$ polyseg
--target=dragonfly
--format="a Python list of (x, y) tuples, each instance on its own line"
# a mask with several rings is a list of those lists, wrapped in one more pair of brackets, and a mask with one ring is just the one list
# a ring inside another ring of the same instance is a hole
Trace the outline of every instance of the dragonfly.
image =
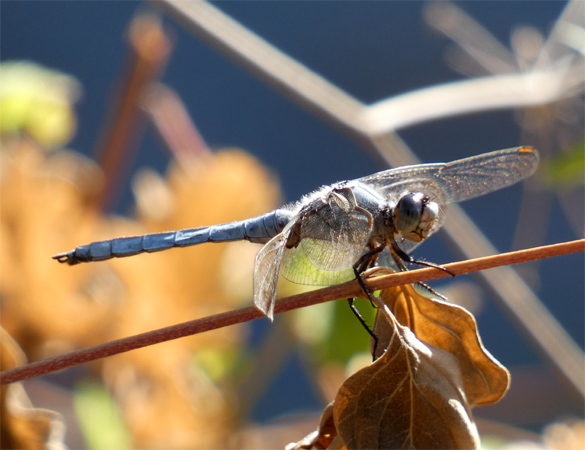
[(400, 270), (406, 270), (405, 262), (441, 268), (437, 265), (412, 258), (409, 253), (441, 227), (445, 219), (447, 205), (470, 199), (513, 185), (534, 173), (540, 160), (538, 150), (524, 146), (486, 153), (450, 162), (412, 165), (381, 171), (367, 176), (322, 187), (297, 201), (260, 216), (230, 223), (176, 231), (117, 238), (79, 246), (72, 250), (52, 256), (58, 261), (69, 265), (129, 256), (206, 243), (244, 240), (264, 245), (256, 256), (253, 289), (254, 303), (269, 319), (273, 321), (277, 284), (280, 275), (295, 283), (320, 286), (332, 285), (358, 278), (362, 271), (374, 265), (380, 252), (386, 248)]

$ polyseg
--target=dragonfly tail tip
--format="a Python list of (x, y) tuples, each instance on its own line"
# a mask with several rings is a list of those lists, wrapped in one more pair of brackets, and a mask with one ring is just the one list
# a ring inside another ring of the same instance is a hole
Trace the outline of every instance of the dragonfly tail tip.
[(66, 263), (70, 265), (72, 265), (76, 264), (75, 260), (72, 257), (71, 252), (63, 252), (65, 253), (60, 253), (53, 256), (51, 258), (56, 260), (60, 263)]

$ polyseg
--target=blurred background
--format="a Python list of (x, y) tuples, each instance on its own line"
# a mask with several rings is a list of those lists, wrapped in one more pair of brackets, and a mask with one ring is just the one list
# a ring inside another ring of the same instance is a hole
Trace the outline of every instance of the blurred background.
[[(207, 225), (259, 215), (328, 183), (355, 178), (387, 168), (386, 162), (357, 133), (300, 105), (228, 58), (177, 22), (177, 15), (140, 2), (2, 2), (1, 19), (3, 162), (2, 324), (25, 351), (29, 361), (250, 304), (253, 258), (259, 247), (248, 244), (169, 252), (77, 268), (57, 265), (49, 256), (83, 243), (128, 234)], [(575, 66), (582, 77), (554, 101), (539, 106), (504, 108), (429, 120), (398, 130), (399, 135), (423, 163), (447, 161), (523, 144), (538, 147), (544, 162), (527, 187), (519, 185), (461, 205), (499, 252), (583, 238), (583, 46), (572, 48), (569, 36), (583, 36), (583, 12), (575, 1), (558, 43), (541, 52), (568, 3), (557, 1), (440, 3), (447, 8), (423, 2), (233, 2), (212, 5), (365, 105), (422, 88), (488, 75), (520, 73), (540, 64)], [(335, 393), (353, 355), (368, 351), (368, 337), (340, 302), (279, 317), (272, 326), (265, 320), (141, 350), (87, 367), (79, 367), (24, 384), (35, 406), (60, 411), (66, 418), (65, 442), (71, 447), (172, 448), (281, 447), (317, 426), (319, 412)], [(430, 285), (468, 307), (476, 316), (484, 346), (512, 372), (512, 389), (501, 403), (473, 411), (477, 418), (515, 428), (510, 436), (532, 439), (551, 423), (583, 416), (583, 395), (533, 345), (471, 275)], [(518, 266), (518, 272), (581, 351), (584, 339), (584, 255), (574, 254)], [(416, 249), (414, 256), (441, 264), (459, 259), (438, 235)], [(192, 404), (217, 405), (209, 410), (194, 412)], [(503, 428), (483, 426), (497, 436), (507, 436)], [(283, 286), (280, 296), (297, 291), (295, 286)], [(88, 410), (99, 411), (101, 426)], [(23, 60), (39, 65), (8, 64)]]

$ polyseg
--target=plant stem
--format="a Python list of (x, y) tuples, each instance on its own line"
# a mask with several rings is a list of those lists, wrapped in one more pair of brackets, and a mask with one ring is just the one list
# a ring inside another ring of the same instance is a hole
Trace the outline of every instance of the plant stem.
[[(0, 384), (3, 385), (43, 375), (102, 358), (167, 341), (253, 320), (264, 316), (254, 306), (206, 317), (94, 346), (1, 372), (0, 377)], [(585, 251), (585, 239), (573, 241), (447, 264), (443, 267), (456, 274), (463, 274), (486, 269), (577, 252)], [(275, 314), (329, 301), (361, 295), (362, 290), (358, 283), (354, 280), (349, 282), (285, 298), (278, 301), (275, 307)], [(435, 268), (426, 268), (371, 278), (365, 281), (369, 289), (374, 290), (450, 276), (445, 272)]]

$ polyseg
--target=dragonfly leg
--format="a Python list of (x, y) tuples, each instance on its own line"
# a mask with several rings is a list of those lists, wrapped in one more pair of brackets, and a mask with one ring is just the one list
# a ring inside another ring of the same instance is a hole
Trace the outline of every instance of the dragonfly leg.
[(394, 259), (401, 271), (407, 270), (402, 261), (409, 263), (415, 264), (427, 267), (435, 268), (443, 271), (449, 274), (453, 277), (455, 277), (455, 274), (444, 267), (443, 266), (426, 261), (421, 260), (417, 260), (413, 258), (402, 250), (398, 246), (394, 240), (392, 240), (391, 243)]
[(373, 265), (376, 260), (377, 256), (384, 248), (384, 246), (379, 246), (369, 251), (360, 257), (354, 265), (354, 272), (356, 272), (356, 277), (358, 273), (360, 274)]
[(443, 295), (438, 292), (428, 285), (426, 284), (421, 281), (417, 282), (417, 284), (423, 288), (431, 294), (438, 297), (442, 300), (448, 302), (449, 300)]
[(363, 327), (368, 333), (374, 341), (374, 347), (373, 356), (378, 344), (379, 339), (373, 331), (368, 325), (361, 315), (359, 311), (354, 304), (354, 298), (348, 298), (347, 300), (351, 310), (358, 320)]
[[(362, 289), (373, 307), (376, 308), (376, 302), (366, 285), (361, 275), (361, 273), (371, 266), (375, 261), (379, 253), (383, 250), (384, 246), (379, 246), (363, 255), (354, 265), (353, 269), (354, 269), (355, 276)], [(375, 360), (375, 356), (379, 339), (374, 332), (370, 329), (353, 303), (354, 299), (352, 298), (347, 300), (352, 311), (362, 325), (374, 341), (373, 350), (372, 352), (373, 360)]]
[(364, 271), (373, 266), (377, 258), (377, 256), (384, 248), (384, 246), (380, 246), (373, 249), (364, 254), (354, 265), (354, 274), (360, 285), (370, 301), (372, 307), (376, 308), (375, 302), (370, 298), (370, 294), (362, 279), (361, 275)]

